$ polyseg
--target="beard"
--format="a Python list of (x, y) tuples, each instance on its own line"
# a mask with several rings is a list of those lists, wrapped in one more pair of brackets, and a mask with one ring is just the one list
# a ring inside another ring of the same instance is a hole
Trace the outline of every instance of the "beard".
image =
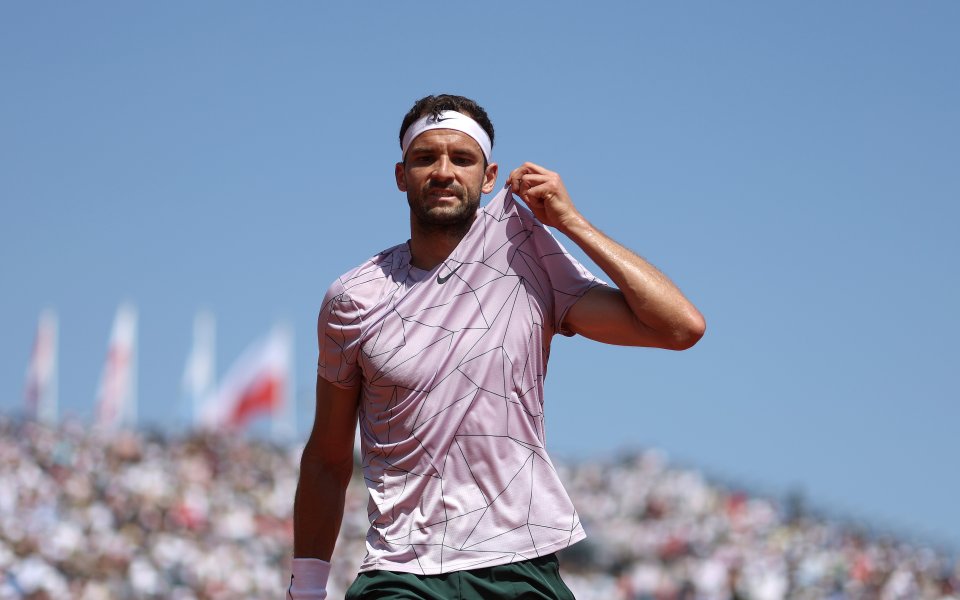
[[(452, 183), (448, 185), (438, 185), (431, 183), (415, 193), (411, 190), (406, 193), (413, 220), (424, 232), (437, 232), (464, 233), (474, 221), (480, 202), (481, 192), (472, 193), (457, 183)], [(432, 199), (440, 195), (457, 197), (458, 201), (455, 205), (439, 205)]]

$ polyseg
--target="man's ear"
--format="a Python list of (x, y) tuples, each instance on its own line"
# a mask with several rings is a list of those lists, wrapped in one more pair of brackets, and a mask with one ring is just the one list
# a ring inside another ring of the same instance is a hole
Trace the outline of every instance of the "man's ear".
[(481, 192), (486, 194), (492, 192), (495, 186), (498, 172), (498, 165), (495, 163), (491, 163), (487, 165), (484, 175), (484, 179)]
[(405, 179), (404, 166), (403, 162), (398, 162), (395, 166), (395, 176), (398, 189), (402, 192), (406, 192), (407, 188)]

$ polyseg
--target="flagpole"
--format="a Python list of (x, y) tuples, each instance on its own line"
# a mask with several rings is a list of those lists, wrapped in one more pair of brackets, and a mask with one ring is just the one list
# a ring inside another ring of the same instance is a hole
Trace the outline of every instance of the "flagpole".
[(42, 421), (49, 425), (56, 425), (59, 419), (59, 322), (57, 312), (51, 309), (47, 311), (49, 317), (52, 336), (52, 360), (49, 392), (44, 402), (44, 407), (40, 415)]
[(289, 429), (291, 442), (295, 441), (297, 437), (297, 396), (298, 398), (297, 389), (296, 367), (297, 363), (296, 356), (296, 336), (291, 327), (290, 342), (289, 379), (289, 384), (287, 388)]
[(198, 387), (198, 392), (195, 396), (195, 423), (199, 423), (199, 417), (202, 403), (210, 392), (216, 377), (216, 323), (214, 315), (208, 311), (203, 311), (200, 315), (204, 348), (207, 358), (209, 362), (208, 371)]
[(34, 344), (26, 379), (26, 409), (29, 416), (37, 421), (51, 426), (56, 424), (58, 414), (58, 324), (57, 313), (52, 309), (44, 309), (39, 316)]
[(215, 355), (216, 341), (216, 324), (214, 315), (208, 310), (198, 310), (194, 317), (192, 346), (183, 375), (183, 392), (191, 411), (191, 428), (201, 428), (201, 417), (204, 403), (210, 400), (209, 396), (212, 390), (216, 372), (216, 359)]
[(296, 393), (296, 372), (295, 335), (292, 327), (288, 327), (289, 331), (288, 344), (289, 359), (288, 364), (288, 384), (286, 388), (286, 409), (288, 441), (293, 441), (296, 437), (297, 394)]
[(129, 303), (123, 303), (118, 308), (111, 331), (107, 354), (97, 393), (96, 423), (99, 428), (107, 430), (114, 430), (126, 425), (131, 427), (135, 425), (137, 416), (137, 350), (137, 311), (135, 306)]
[(132, 429), (136, 429), (139, 409), (138, 402), (138, 369), (139, 351), (138, 312), (135, 305), (130, 304), (133, 334), (132, 333), (131, 352), (131, 364), (128, 408), (129, 406), (129, 425)]

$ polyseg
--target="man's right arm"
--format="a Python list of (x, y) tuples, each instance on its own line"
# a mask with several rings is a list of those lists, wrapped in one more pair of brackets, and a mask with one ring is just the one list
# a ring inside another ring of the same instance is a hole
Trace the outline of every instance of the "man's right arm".
[(318, 376), (316, 388), (316, 411), (314, 424), (301, 458), (300, 473), (294, 504), (294, 558), (313, 558), (330, 561), (342, 521), (346, 489), (353, 471), (353, 451), (361, 386), (341, 388)]

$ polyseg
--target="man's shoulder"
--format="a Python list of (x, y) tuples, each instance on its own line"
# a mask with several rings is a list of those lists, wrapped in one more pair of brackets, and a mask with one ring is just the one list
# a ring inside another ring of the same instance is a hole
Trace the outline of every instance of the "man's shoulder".
[(326, 299), (349, 300), (356, 303), (371, 299), (382, 291), (384, 284), (391, 279), (391, 275), (401, 262), (409, 259), (405, 256), (409, 251), (406, 243), (401, 243), (381, 251), (341, 275), (331, 283), (326, 294)]

